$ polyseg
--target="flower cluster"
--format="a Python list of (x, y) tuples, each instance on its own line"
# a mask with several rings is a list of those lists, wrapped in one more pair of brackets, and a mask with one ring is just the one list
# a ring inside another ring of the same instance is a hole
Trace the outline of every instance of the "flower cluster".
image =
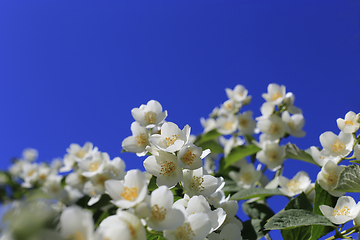
[[(281, 229), (284, 239), (294, 238), (301, 228), (301, 239), (317, 239), (335, 229), (335, 237), (349, 238), (352, 233), (360, 230), (360, 205), (350, 196), (343, 196), (348, 192), (360, 192), (360, 183), (357, 179), (360, 175), (360, 136), (356, 134), (360, 125), (360, 115), (351, 111), (336, 121), (340, 131), (338, 135), (329, 131), (320, 135), (321, 148), (311, 146), (303, 151), (294, 144), (284, 142), (289, 136), (304, 137), (303, 127), (305, 122), (301, 109), (294, 105), (295, 96), (282, 85), (272, 83), (262, 96), (265, 101), (260, 108), (261, 116), (254, 118), (252, 111), (243, 111), (243, 107), (250, 104), (251, 98), (244, 86), (238, 85), (233, 89), (226, 89), (228, 100), (214, 109), (207, 119), (200, 118), (205, 131), (196, 137), (190, 135), (191, 127), (187, 125), (180, 129), (176, 123), (166, 121), (168, 114), (157, 101), (153, 100), (130, 111), (135, 121), (131, 124), (132, 135), (122, 141), (123, 150), (144, 158), (143, 165), (146, 171), (136, 169), (126, 170), (125, 162), (119, 157), (111, 158), (88, 141), (82, 146), (74, 143), (70, 145), (62, 159), (54, 159), (51, 164), (37, 162), (37, 150), (25, 149), (22, 156), (11, 165), (8, 172), (0, 172), (0, 202), (9, 208), (4, 216), (0, 234), (0, 240), (38, 239), (73, 240), (140, 240), (151, 239), (164, 240), (232, 240), (270, 238), (268, 230)], [(305, 171), (301, 170), (291, 179), (283, 176), (285, 159), (294, 159), (308, 162), (319, 168), (317, 179), (313, 182)], [(290, 200), (281, 212), (276, 214), (271, 210), (267, 200), (277, 196), (285, 196)], [(240, 200), (245, 214), (249, 216), (249, 220), (240, 219), (237, 215)], [(340, 225), (352, 220), (355, 226), (343, 231)], [(349, 166), (339, 164), (349, 160), (356, 164)]]

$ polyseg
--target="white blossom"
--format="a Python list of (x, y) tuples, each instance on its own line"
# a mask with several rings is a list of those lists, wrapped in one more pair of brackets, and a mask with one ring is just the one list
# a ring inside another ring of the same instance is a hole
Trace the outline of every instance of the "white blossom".
[(344, 119), (340, 118), (337, 119), (337, 125), (339, 129), (345, 133), (352, 133), (356, 132), (359, 128), (360, 124), (356, 119), (356, 113), (352, 112), (354, 111), (349, 111), (345, 116), (345, 118)]
[(349, 196), (343, 196), (338, 199), (336, 204), (334, 208), (330, 207), (331, 206), (323, 205), (319, 206), (320, 209), (323, 215), (329, 219), (329, 220), (335, 224), (342, 224), (354, 219), (359, 215), (360, 209), (360, 204), (355, 202), (353, 198)]

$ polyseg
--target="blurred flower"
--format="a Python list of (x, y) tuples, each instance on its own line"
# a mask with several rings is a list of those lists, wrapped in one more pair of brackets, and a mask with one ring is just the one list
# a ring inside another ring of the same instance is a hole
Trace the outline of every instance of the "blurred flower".
[(284, 98), (286, 93), (286, 89), (284, 85), (278, 86), (280, 85), (276, 84), (272, 83), (273, 84), (269, 84), (267, 88), (268, 92), (263, 94), (262, 95), (263, 98), (268, 102), (278, 105), (282, 102)]

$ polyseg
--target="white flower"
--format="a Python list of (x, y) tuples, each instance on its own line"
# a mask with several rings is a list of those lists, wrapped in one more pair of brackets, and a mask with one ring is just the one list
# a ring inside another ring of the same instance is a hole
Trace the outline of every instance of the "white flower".
[(218, 208), (215, 210), (211, 210), (211, 208), (205, 197), (201, 195), (197, 196), (194, 196), (189, 199), (185, 212), (188, 217), (193, 214), (198, 213), (206, 213), (208, 216), (210, 220), (211, 224), (211, 228), (209, 233), (216, 230), (222, 225), (226, 218), (226, 213), (222, 208)]
[(72, 172), (67, 175), (65, 180), (66, 184), (71, 186), (74, 188), (78, 189), (82, 191), (83, 187), (84, 189), (84, 185), (88, 180), (88, 178), (82, 175), (82, 170), (80, 169), (75, 170), (77, 171)]
[(125, 168), (126, 166), (124, 161), (119, 157), (115, 157), (115, 158), (107, 163), (104, 168), (104, 172), (109, 172), (113, 175), (113, 179), (119, 179), (117, 180), (123, 179), (126, 174)]
[(286, 196), (291, 197), (306, 191), (311, 183), (311, 181), (307, 173), (303, 171), (299, 171), (291, 180), (283, 176), (279, 176), (278, 180), (281, 188), (280, 189)]
[(179, 162), (183, 164), (182, 168), (192, 169), (190, 170), (197, 169), (201, 167), (202, 167), (202, 159), (206, 157), (210, 152), (210, 150), (208, 149), (204, 151), (203, 152), (201, 147), (198, 147), (191, 143), (189, 143), (180, 149), (177, 155)]
[(161, 123), (165, 119), (167, 115), (167, 111), (162, 112), (162, 107), (160, 103), (158, 101), (154, 100), (150, 100), (146, 105), (142, 105), (138, 108), (134, 108), (130, 111), (134, 119), (142, 126), (148, 128), (152, 128)]
[(321, 171), (318, 173), (317, 177), (317, 181), (322, 188), (328, 192), (333, 196), (337, 197), (341, 196), (345, 194), (345, 192), (337, 191), (333, 190), (337, 183), (340, 172), (346, 167), (343, 165), (338, 166), (337, 164), (332, 161), (327, 161), (322, 167)]
[(241, 135), (249, 134), (253, 134), (255, 131), (256, 123), (252, 116), (254, 112), (250, 111), (246, 111), (241, 114), (238, 115), (238, 127)]
[(109, 180), (105, 182), (105, 187), (107, 192), (112, 199), (112, 203), (117, 206), (121, 208), (125, 209), (133, 207), (138, 204), (145, 199), (147, 192), (147, 182), (144, 175), (141, 171), (137, 169), (132, 170), (128, 171), (123, 181), (113, 180)]
[(323, 166), (327, 161), (332, 161), (336, 163), (340, 160), (340, 157), (338, 156), (335, 157), (327, 156), (322, 155), (322, 151), (320, 151), (317, 147), (313, 146), (311, 146), (309, 150), (307, 152), (311, 155), (314, 160), (319, 166)]
[(262, 117), (269, 117), (274, 113), (275, 109), (275, 105), (273, 103), (269, 102), (264, 102), (260, 108), (260, 111), (262, 115)]
[(236, 85), (234, 89), (232, 90), (228, 88), (225, 89), (226, 93), (228, 98), (237, 102), (241, 103), (246, 100), (247, 100), (248, 96), (248, 91), (244, 86), (240, 85)]
[(104, 152), (96, 152), (93, 157), (93, 158), (84, 160), (79, 163), (78, 164), (78, 165), (83, 172), (83, 176), (87, 177), (91, 177), (99, 173), (102, 173), (104, 170), (105, 166), (109, 163), (110, 159), (108, 154)]
[(290, 115), (288, 111), (284, 111), (282, 115), (282, 119), (286, 124), (286, 129), (287, 133), (295, 137), (304, 137), (306, 133), (302, 130), (303, 126), (304, 126), (305, 122), (304, 118), (302, 114), (295, 114), (291, 116)]
[(149, 145), (148, 137), (149, 139), (149, 133), (147, 129), (148, 128), (142, 127), (138, 122), (134, 121), (131, 125), (132, 136), (130, 136), (124, 139), (122, 143), (122, 148), (129, 152), (131, 152), (135, 153), (139, 156), (143, 156), (148, 152), (144, 149)]
[(268, 140), (275, 140), (280, 138), (284, 136), (286, 131), (285, 126), (285, 124), (279, 116), (275, 115), (271, 115), (270, 117), (261, 117), (259, 118), (257, 123), (257, 127), (262, 133), (266, 134)]
[(357, 131), (359, 129), (360, 123), (356, 121), (356, 115), (353, 111), (349, 111), (345, 116), (345, 119), (339, 118), (337, 120), (337, 125), (339, 129), (345, 133), (353, 133)]
[(301, 114), (302, 112), (302, 110), (294, 105), (295, 97), (293, 93), (291, 92), (287, 92), (289, 93), (286, 93), (285, 97), (283, 101), (283, 102), (286, 106), (288, 112), (292, 114)]
[(215, 233), (216, 232), (211, 233), (208, 237), (208, 240), (242, 240), (241, 234), (241, 230), (240, 229), (236, 224), (232, 223), (227, 223), (229, 224), (226, 224), (219, 234)]
[(266, 164), (268, 168), (272, 171), (276, 171), (281, 165), (285, 159), (285, 146), (281, 146), (276, 142), (265, 142), (263, 145), (263, 149), (259, 151), (256, 155), (256, 157), (261, 163)]
[[(220, 189), (217, 189), (214, 193), (207, 197), (206, 198), (208, 202), (216, 208), (221, 207), (221, 204), (229, 201), (230, 196), (229, 194), (227, 198), (226, 199), (224, 191)], [(237, 212), (237, 211), (238, 210), (234, 211)], [(237, 201), (236, 204), (237, 206)]]
[(342, 224), (354, 219), (355, 218), (359, 215), (360, 209), (360, 204), (358, 203), (356, 204), (353, 198), (349, 196), (343, 196), (338, 199), (338, 200), (335, 207), (333, 208), (329, 206), (325, 205), (323, 205), (319, 206), (320, 209), (323, 215), (329, 219), (329, 220), (335, 224)]
[(239, 172), (231, 171), (229, 172), (229, 176), (232, 180), (236, 182), (237, 186), (241, 187), (242, 188), (250, 188), (255, 182), (260, 180), (262, 174), (261, 171), (256, 171), (254, 166), (253, 164), (249, 164), (245, 163), (247, 164), (242, 165)]
[(190, 197), (196, 195), (202, 195), (206, 197), (209, 196), (214, 193), (217, 189), (222, 188), (224, 184), (224, 180), (222, 177), (218, 178), (212, 176), (205, 173), (203, 168), (197, 168), (199, 169), (191, 170), (186, 170), (188, 169), (183, 170), (183, 178), (182, 183), (184, 188), (187, 192), (187, 193)]
[(23, 157), (26, 161), (32, 162), (36, 160), (38, 156), (38, 151), (35, 149), (31, 148), (27, 148), (25, 149), (24, 149), (22, 153)]
[(328, 156), (333, 158), (338, 157), (343, 158), (341, 157), (346, 157), (352, 150), (353, 148), (354, 140), (351, 134), (348, 134), (341, 131), (340, 132), (338, 136), (333, 133), (333, 132), (328, 131), (320, 135), (320, 142), (323, 148), (324, 149), (320, 153), (324, 156)]
[(216, 126), (216, 122), (214, 118), (210, 118), (206, 119), (205, 118), (201, 118), (200, 120), (201, 124), (204, 129), (203, 132), (205, 133), (211, 131), (211, 130), (216, 129), (217, 125)]
[(143, 164), (146, 171), (153, 175), (157, 177), (156, 182), (158, 186), (164, 185), (170, 188), (174, 186), (183, 179), (183, 174), (182, 169), (179, 164), (176, 156), (170, 153), (159, 151), (158, 155), (154, 155), (150, 156), (144, 160)]
[(128, 211), (123, 211), (120, 209), (118, 209), (116, 215), (110, 216), (104, 219), (100, 224), (97, 230), (101, 238), (98, 240), (116, 240), (120, 239), (125, 240), (146, 240), (146, 233), (144, 228), (139, 218), (132, 213)]
[(93, 144), (90, 142), (86, 142), (83, 147), (81, 147), (77, 144), (70, 144), (70, 147), (67, 149), (66, 150), (69, 155), (77, 162), (80, 162), (85, 159), (90, 158), (91, 158), (94, 153), (98, 151), (97, 147), (93, 148)]
[(222, 116), (216, 119), (217, 127), (218, 132), (224, 135), (226, 135), (231, 134), (235, 132), (238, 126), (238, 120), (233, 114), (226, 116)]
[(37, 181), (38, 179), (38, 165), (35, 163), (25, 162), (20, 166), (22, 166), (22, 170), (20, 176), (21, 177), (22, 177), (24, 181), (22, 184), (23, 187), (28, 188), (32, 187)]
[(77, 206), (70, 206), (63, 211), (60, 217), (61, 235), (66, 239), (83, 239), (90, 240), (94, 239), (94, 225), (92, 215), (90, 212), (83, 209)]
[(52, 198), (54, 198), (62, 201), (68, 197), (68, 193), (67, 192), (61, 185), (61, 181), (62, 177), (59, 175), (50, 175), (45, 182), (42, 189)]
[(204, 240), (205, 238), (209, 233), (211, 229), (211, 223), (209, 218), (207, 214), (203, 213), (195, 213), (191, 215), (186, 217), (185, 221), (178, 227), (174, 229), (170, 230), (165, 230), (164, 233), (164, 237), (168, 240), (189, 240), (187, 239), (196, 240)]
[(219, 138), (220, 143), (224, 146), (224, 156), (227, 157), (229, 153), (230, 153), (232, 149), (238, 146), (244, 145), (245, 141), (239, 137), (237, 137), (231, 136), (230, 138), (226, 139), (225, 137), (221, 136)]
[(280, 85), (276, 84), (273, 83), (268, 85), (267, 90), (269, 92), (262, 94), (262, 97), (268, 102), (278, 105), (282, 102), (286, 94), (286, 89), (284, 85), (278, 86)]
[(179, 128), (175, 123), (169, 122), (167, 122), (162, 125), (161, 130), (161, 134), (154, 134), (150, 136), (149, 140), (154, 146), (163, 151), (169, 152), (172, 153), (181, 149), (184, 145), (188, 143), (189, 138), (190, 134), (190, 127), (191, 126), (187, 125), (181, 131)]
[(88, 195), (92, 197), (91, 198), (88, 203), (89, 207), (90, 206), (96, 203), (96, 202), (100, 200), (101, 196), (101, 195), (105, 193), (105, 183), (107, 180), (112, 179), (113, 175), (109, 172), (104, 172), (95, 175), (91, 177), (89, 181), (85, 183), (83, 192)]
[(239, 112), (239, 110), (241, 106), (241, 104), (240, 103), (235, 101), (231, 99), (226, 100), (222, 105), (221, 108), (224, 109), (227, 113), (234, 114), (238, 112)]
[(147, 225), (151, 228), (157, 231), (160, 231), (177, 228), (184, 222), (185, 218), (183, 212), (180, 210), (173, 208), (173, 193), (165, 186), (160, 186), (158, 189), (154, 190), (151, 194), (150, 200), (151, 214), (146, 220)]

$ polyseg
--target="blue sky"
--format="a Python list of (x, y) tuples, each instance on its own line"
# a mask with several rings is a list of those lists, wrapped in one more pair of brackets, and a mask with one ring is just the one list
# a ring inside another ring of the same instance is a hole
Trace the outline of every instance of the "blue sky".
[[(142, 167), (142, 160), (129, 153), (120, 153), (122, 140), (131, 134), (130, 126), (133, 121), (130, 110), (152, 99), (158, 100), (169, 113), (167, 120), (177, 123), (181, 128), (187, 124), (191, 125), (193, 134), (201, 134), (202, 128), (199, 119), (208, 116), (212, 109), (226, 100), (225, 88), (233, 88), (238, 84), (244, 85), (253, 97), (252, 103), (245, 110), (253, 110), (255, 116), (260, 116), (259, 108), (264, 101), (260, 95), (265, 92), (269, 83), (282, 84), (296, 96), (295, 105), (302, 108), (306, 121), (304, 129), (307, 133), (304, 139), (288, 138), (303, 149), (315, 145), (320, 146), (319, 135), (326, 131), (338, 132), (336, 118), (343, 118), (348, 111), (360, 112), (359, 90), (360, 86), (360, 2), (355, 0), (321, 1), (252, 1), (204, 1), (56, 1), (34, 0), (30, 1), (2, 0), (0, 6), (0, 169), (7, 169), (11, 157), (19, 157), (24, 148), (31, 147), (39, 150), (39, 160), (50, 160), (56, 157), (62, 157), (71, 143), (83, 144), (90, 141), (112, 157), (120, 156), (127, 164), (127, 169)], [(308, 170), (314, 182), (319, 168), (293, 160), (285, 162), (284, 176), (292, 177), (300, 170)]]

